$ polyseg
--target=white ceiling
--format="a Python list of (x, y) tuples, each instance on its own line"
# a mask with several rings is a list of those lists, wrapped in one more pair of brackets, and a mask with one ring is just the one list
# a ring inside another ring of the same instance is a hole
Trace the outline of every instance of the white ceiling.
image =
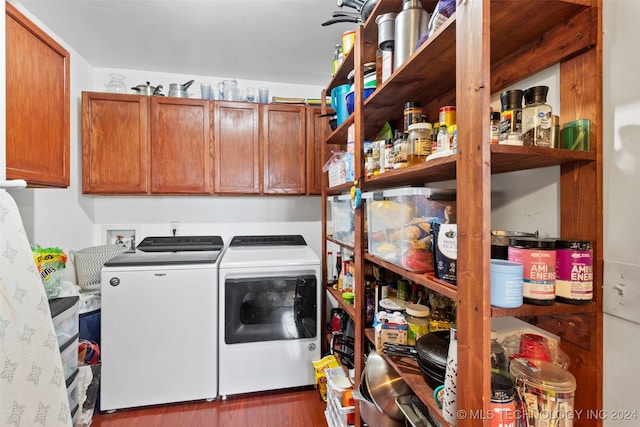
[(94, 67), (115, 68), (293, 83), (326, 86), (331, 77), (331, 64), (335, 44), (339, 43), (343, 32), (356, 28), (358, 24), (344, 22), (323, 27), (321, 23), (331, 18), (333, 11), (357, 12), (349, 7), (339, 8), (334, 0), (52, 0), (18, 0), (24, 7)]

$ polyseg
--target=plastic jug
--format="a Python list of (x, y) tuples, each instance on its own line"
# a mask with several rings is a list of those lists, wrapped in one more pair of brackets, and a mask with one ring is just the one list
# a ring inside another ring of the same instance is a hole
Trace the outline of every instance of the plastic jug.
[(331, 94), (331, 103), (332, 107), (336, 113), (337, 117), (337, 126), (339, 126), (346, 120), (349, 115), (346, 104), (346, 95), (349, 91), (350, 87), (350, 84), (343, 84), (345, 85), (338, 86), (332, 89)]

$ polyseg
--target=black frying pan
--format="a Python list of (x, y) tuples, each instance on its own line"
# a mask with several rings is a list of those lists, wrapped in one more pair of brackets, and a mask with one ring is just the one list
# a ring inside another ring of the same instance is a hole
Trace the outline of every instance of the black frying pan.
[(338, 23), (364, 23), (370, 15), (376, 5), (378, 0), (336, 0), (339, 7), (345, 6), (350, 7), (358, 11), (360, 13), (337, 11), (333, 13), (333, 19), (330, 19), (322, 23), (322, 26), (326, 26)]

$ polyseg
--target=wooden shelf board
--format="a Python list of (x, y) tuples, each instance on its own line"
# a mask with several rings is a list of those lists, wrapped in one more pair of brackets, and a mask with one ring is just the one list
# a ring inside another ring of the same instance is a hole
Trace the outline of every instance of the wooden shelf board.
[(339, 246), (347, 249), (352, 252), (356, 249), (351, 245), (348, 245), (332, 238), (332, 236), (328, 236), (327, 235), (326, 240), (331, 242)]
[(383, 267), (419, 284), (426, 287), (447, 297), (455, 300), (457, 297), (457, 291), (455, 286), (435, 278), (432, 273), (416, 273), (408, 271), (373, 255), (365, 253), (365, 259)]
[[(497, 174), (560, 165), (569, 163), (592, 162), (596, 160), (596, 155), (595, 151), (570, 150), (553, 148), (533, 147), (491, 144), (491, 164), (492, 174)], [(422, 185), (429, 182), (452, 180), (456, 178), (456, 154), (446, 157), (440, 158), (399, 170), (388, 171), (380, 175), (364, 178), (363, 189), (367, 191), (404, 185)]]
[(598, 305), (594, 302), (584, 305), (578, 305), (556, 302), (552, 305), (546, 306), (541, 306), (529, 304), (524, 304), (520, 307), (511, 309), (507, 308), (491, 307), (491, 313), (492, 317), (521, 316), (540, 316), (562, 314), (570, 314), (593, 313), (597, 312), (599, 310)]

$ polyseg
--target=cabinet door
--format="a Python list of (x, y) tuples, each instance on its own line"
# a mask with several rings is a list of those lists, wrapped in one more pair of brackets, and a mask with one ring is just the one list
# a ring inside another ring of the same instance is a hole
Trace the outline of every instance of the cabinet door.
[(210, 102), (206, 100), (163, 97), (151, 97), (151, 116), (150, 120), (151, 134), (150, 156), (151, 160), (151, 192), (161, 194), (207, 194), (212, 192), (212, 142), (210, 120)]
[(272, 104), (261, 105), (261, 128), (260, 136), (263, 153), (263, 193), (268, 194), (306, 194), (306, 172), (305, 107), (288, 105)]
[(82, 93), (82, 185), (83, 193), (111, 194), (139, 194), (148, 192), (149, 137), (148, 126), (148, 97), (144, 96), (86, 92)]
[(258, 124), (259, 111), (258, 104), (224, 101), (213, 102), (214, 114), (215, 177), (214, 192), (221, 194), (260, 194), (260, 182), (260, 152)]
[[(339, 150), (340, 146), (336, 144), (327, 144), (327, 139), (330, 132), (329, 117), (321, 117), (321, 108), (307, 108), (307, 192), (308, 195), (320, 195), (323, 184), (323, 174), (322, 167), (330, 157), (332, 150)], [(324, 158), (322, 156), (322, 145), (326, 145)]]
[(7, 179), (25, 179), (30, 185), (41, 186), (67, 187), (69, 183), (70, 139), (70, 80), (69, 53), (7, 2), (6, 9), (6, 173)]

